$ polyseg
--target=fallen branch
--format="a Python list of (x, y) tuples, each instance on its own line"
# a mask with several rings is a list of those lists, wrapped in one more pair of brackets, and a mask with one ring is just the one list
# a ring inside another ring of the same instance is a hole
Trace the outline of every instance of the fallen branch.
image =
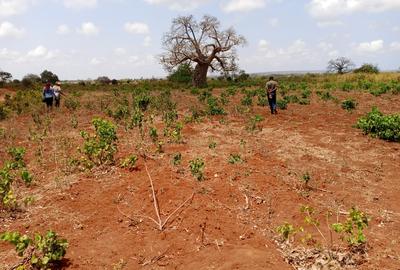
[[(157, 219), (157, 220), (151, 217), (144, 215), (134, 215), (132, 216), (145, 218), (155, 223), (160, 231), (163, 231), (169, 220), (184, 206), (190, 201), (193, 199), (195, 193), (194, 193), (178, 207), (169, 215), (168, 215), (164, 221), (162, 221), (159, 208), (157, 197), (154, 186), (152, 178), (148, 170), (147, 164), (145, 162), (145, 167), (147, 175), (148, 176), (151, 187), (153, 199), (153, 205), (156, 213)], [(126, 217), (131, 220), (135, 220), (133, 218), (124, 213), (117, 207), (117, 208), (121, 215), (125, 216)]]

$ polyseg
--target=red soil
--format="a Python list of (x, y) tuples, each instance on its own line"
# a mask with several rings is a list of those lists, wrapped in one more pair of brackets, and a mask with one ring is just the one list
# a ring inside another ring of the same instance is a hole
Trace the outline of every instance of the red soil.
[[(164, 231), (158, 231), (156, 224), (143, 216), (155, 217), (150, 187), (143, 160), (139, 157), (138, 170), (131, 172), (117, 167), (96, 169), (91, 173), (64, 173), (66, 158), (77, 154), (76, 147), (83, 144), (78, 131), (90, 129), (90, 120), (97, 114), (82, 108), (77, 115), (79, 125), (77, 130), (71, 127), (68, 112), (65, 108), (53, 113), (54, 121), (50, 124), (49, 141), (43, 152), (44, 162), (40, 164), (36, 155), (38, 144), (28, 139), (29, 127), (33, 126), (31, 117), (23, 115), (0, 123), (10, 137), (0, 141), (0, 157), (4, 160), (6, 156), (5, 149), (12, 144), (27, 147), (27, 165), (35, 176), (35, 185), (30, 188), (19, 187), (23, 196), (34, 195), (36, 202), (15, 218), (3, 218), (0, 222), (0, 231), (13, 230), (31, 234), (52, 229), (70, 242), (65, 269), (292, 269), (284, 261), (273, 240), (276, 235), (275, 228), (286, 221), (296, 224), (302, 223), (301, 205), (310, 205), (322, 212), (340, 206), (344, 212), (356, 205), (373, 218), (366, 232), (370, 247), (367, 262), (358, 269), (400, 269), (400, 185), (400, 145), (368, 137), (353, 127), (359, 117), (376, 105), (386, 113), (400, 112), (400, 96), (373, 97), (363, 93), (334, 93), (340, 98), (354, 97), (360, 104), (356, 112), (348, 113), (332, 102), (322, 102), (315, 97), (309, 106), (291, 105), (274, 117), (266, 113), (268, 109), (254, 106), (254, 112), (266, 118), (261, 124), (262, 130), (251, 133), (245, 130), (246, 121), (243, 116), (235, 113), (232, 104), (225, 119), (227, 123), (220, 123), (219, 117), (205, 119), (202, 123), (185, 125), (183, 132), (184, 144), (164, 144), (165, 154), (154, 154), (147, 162), (155, 187), (163, 220), (194, 193), (194, 197), (167, 223)], [(119, 159), (135, 152), (137, 133), (119, 128)], [(188, 168), (188, 161), (201, 156), (205, 161), (205, 182), (196, 182)], [(11, 245), (0, 243), (0, 270), (19, 261)], [(307, 170), (311, 176), (310, 185), (314, 188), (306, 197), (299, 192), (300, 178)], [(184, 112), (197, 98), (178, 93), (173, 99), (179, 100), (179, 112)], [(234, 165), (228, 163), (228, 156), (238, 152), (246, 162)], [(182, 165), (177, 167), (171, 164), (172, 153), (182, 152)], [(218, 144), (214, 150), (207, 147), (212, 140)]]

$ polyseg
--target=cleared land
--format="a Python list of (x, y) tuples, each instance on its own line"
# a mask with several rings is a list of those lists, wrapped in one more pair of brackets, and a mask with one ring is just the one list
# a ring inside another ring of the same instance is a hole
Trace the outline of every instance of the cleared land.
[[(4, 130), (0, 144), (0, 160), (7, 160), (7, 149), (12, 146), (23, 146), (28, 151), (25, 158), (29, 171), (35, 176), (32, 187), (15, 186), (19, 198), (33, 196), (35, 202), (14, 212), (1, 211), (0, 232), (13, 230), (25, 233), (44, 232), (52, 228), (70, 243), (63, 269), (293, 269), (285, 261), (274, 239), (278, 236), (275, 228), (286, 221), (295, 224), (302, 224), (304, 216), (299, 210), (302, 205), (311, 205), (324, 222), (325, 211), (347, 211), (355, 205), (371, 217), (370, 225), (365, 231), (368, 241), (368, 253), (364, 262), (356, 269), (400, 269), (400, 144), (369, 137), (353, 127), (359, 118), (369, 112), (374, 105), (387, 114), (400, 112), (400, 96), (389, 92), (376, 97), (368, 92), (357, 89), (342, 91), (335, 86), (325, 90), (341, 101), (352, 97), (359, 105), (352, 113), (343, 109), (333, 100), (324, 101), (315, 93), (327, 83), (320, 81), (308, 85), (311, 93), (309, 106), (289, 103), (287, 110), (279, 110), (279, 115), (270, 115), (267, 107), (257, 106), (256, 96), (251, 106), (240, 105), (244, 95), (240, 89), (254, 91), (262, 86), (237, 87), (237, 93), (228, 97), (229, 103), (223, 107), (227, 115), (204, 116), (197, 122), (193, 121), (193, 108), (200, 110), (205, 106), (198, 97), (189, 90), (172, 90), (170, 99), (177, 104), (178, 119), (184, 123), (181, 142), (176, 143), (163, 136), (164, 125), (159, 103), (145, 112), (146, 118), (154, 114), (153, 124), (145, 124), (145, 141), (141, 141), (138, 128), (128, 129), (125, 117), (117, 121), (105, 113), (107, 107), (114, 112), (127, 99), (130, 109), (133, 102), (131, 92), (112, 90), (119, 87), (99, 87), (94, 93), (81, 86), (64, 86), (69, 98), (79, 102), (80, 106), (75, 110), (63, 107), (48, 114), (50, 120), (46, 123), (46, 115), (39, 106), (1, 121), (0, 126)], [(115, 158), (117, 162), (132, 154), (138, 154), (137, 168), (131, 171), (115, 166), (102, 166), (84, 171), (77, 170), (70, 162), (81, 155), (76, 148), (84, 145), (80, 130), (93, 131), (91, 120), (100, 116), (118, 123), (118, 151)], [(164, 219), (194, 193), (194, 197), (172, 217), (161, 233), (154, 223), (143, 216), (156, 218), (145, 163), (154, 182), (162, 218)], [(0, 243), (0, 269), (7, 269), (19, 261), (11, 244)], [(189, 161), (199, 157), (205, 161), (204, 181), (197, 181), (190, 172)], [(159, 139), (163, 141), (162, 153), (157, 152), (157, 147), (148, 136), (150, 126), (157, 128)], [(249, 130), (250, 118), (260, 114), (264, 119), (256, 124), (254, 130)], [(183, 156), (180, 165), (175, 165), (170, 161), (178, 151)], [(309, 188), (304, 188), (301, 178), (307, 171), (310, 176)], [(231, 154), (239, 155), (241, 160), (233, 165), (228, 161)], [(215, 88), (211, 93), (218, 97), (228, 88)], [(34, 122), (31, 112), (39, 112), (42, 123)], [(296, 87), (286, 95), (301, 95), (300, 88)], [(323, 242), (316, 231), (309, 227), (317, 242)], [(325, 223), (321, 222), (321, 231), (328, 236)], [(47, 133), (40, 139), (36, 138), (46, 127)], [(335, 235), (335, 245), (345, 246)], [(399, 75), (392, 75), (392, 80), (400, 80)], [(150, 95), (158, 96), (161, 92), (154, 91)], [(390, 79), (376, 77), (384, 82)], [(127, 89), (140, 86), (123, 86)]]

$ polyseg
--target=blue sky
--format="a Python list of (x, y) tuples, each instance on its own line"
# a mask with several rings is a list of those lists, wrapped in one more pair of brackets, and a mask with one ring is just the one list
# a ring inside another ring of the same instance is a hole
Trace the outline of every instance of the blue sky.
[(0, 0), (0, 69), (11, 72), (15, 78), (20, 78), (28, 73), (38, 74), (46, 68), (59, 75), (60, 79), (81, 79), (96, 78), (103, 75), (118, 79), (122, 78), (159, 77), (166, 74), (156, 57), (162, 52), (161, 43), (162, 34), (169, 30), (172, 19), (180, 15), (192, 14), (199, 19), (205, 14), (215, 16), (220, 20), (223, 28), (232, 26), (247, 39), (247, 45), (238, 49), (239, 63), (240, 68), (252, 73), (257, 72), (299, 70), (325, 70), (328, 60), (341, 56), (349, 57), (358, 65), (365, 63), (374, 63), (384, 70), (397, 70), (400, 66), (400, 0), (200, 0), (184, 1), (177, 0)]

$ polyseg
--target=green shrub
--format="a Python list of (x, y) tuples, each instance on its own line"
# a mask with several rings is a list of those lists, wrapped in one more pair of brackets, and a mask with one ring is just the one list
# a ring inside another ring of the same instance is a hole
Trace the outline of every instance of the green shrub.
[(348, 92), (354, 89), (354, 85), (352, 83), (348, 82), (345, 82), (339, 85), (339, 86), (342, 91)]
[(76, 110), (80, 107), (80, 103), (77, 99), (71, 98), (67, 98), (66, 100), (65, 98), (64, 106), (71, 111), (75, 111)]
[(311, 95), (311, 89), (310, 91), (307, 87), (307, 89), (303, 89), (301, 92), (301, 98), (306, 99), (310, 97)]
[(84, 145), (82, 151), (93, 165), (112, 164), (114, 163), (114, 155), (117, 151), (117, 147), (116, 142), (117, 141), (116, 128), (112, 123), (106, 120), (100, 118), (96, 118), (91, 121), (95, 128), (95, 135), (89, 135), (86, 131), (81, 131), (81, 135), (84, 139)]
[(240, 155), (241, 154), (230, 154), (229, 159), (228, 157), (228, 161), (231, 165), (232, 164), (242, 163), (243, 161)]
[(52, 231), (48, 231), (45, 235), (36, 234), (33, 239), (26, 235), (22, 235), (17, 232), (5, 232), (0, 235), (0, 240), (8, 242), (14, 245), (18, 256), (23, 257), (21, 262), (16, 269), (24, 270), (25, 269), (38, 269), (42, 270), (54, 268), (56, 263), (60, 262), (65, 256), (68, 245), (67, 239), (59, 239), (56, 233)]
[(262, 130), (261, 126), (258, 126), (258, 123), (262, 122), (265, 119), (260, 115), (254, 115), (256, 116), (251, 117), (248, 124), (247, 129), (249, 131), (255, 131), (257, 129), (261, 131)]
[(336, 100), (336, 98), (328, 91), (317, 91), (316, 94), (324, 101), (332, 100)]
[(139, 158), (135, 155), (133, 154), (123, 159), (120, 165), (121, 168), (126, 168), (130, 170), (135, 170), (136, 168), (136, 163), (138, 159)]
[(364, 229), (368, 227), (369, 223), (369, 219), (365, 213), (360, 211), (353, 207), (350, 211), (349, 216), (346, 221), (347, 222), (341, 223), (335, 223), (331, 225), (332, 228), (335, 232), (343, 235), (343, 239), (351, 246), (358, 246), (366, 243), (367, 240), (364, 234)]
[(135, 108), (139, 108), (143, 112), (147, 110), (151, 101), (151, 98), (147, 93), (143, 92), (136, 96), (134, 96), (134, 106)]
[(282, 110), (286, 110), (287, 109), (288, 101), (284, 99), (278, 99), (277, 102), (277, 107)]
[(246, 94), (241, 100), (241, 104), (244, 106), (251, 106), (252, 104), (252, 97), (250, 95)]
[(299, 99), (298, 96), (294, 95), (288, 95), (283, 98), (287, 103), (299, 103)]
[(223, 108), (220, 104), (220, 103), (217, 98), (210, 96), (207, 100), (207, 113), (210, 115), (224, 115), (225, 113), (225, 112)]
[(5, 105), (1, 104), (0, 105), (0, 121), (3, 120), (5, 120), (8, 116), (10, 112), (8, 108)]
[(182, 160), (182, 155), (179, 151), (178, 153), (174, 154), (172, 158), (172, 164), (176, 166), (180, 165)]
[(400, 114), (386, 115), (382, 113), (375, 107), (373, 107), (371, 112), (370, 112), (365, 116), (360, 118), (357, 123), (356, 127), (363, 130), (363, 134), (370, 134), (371, 136), (390, 141), (400, 142)]
[(179, 65), (177, 69), (168, 76), (168, 79), (173, 82), (184, 83), (191, 83), (193, 71), (190, 64), (185, 63), (180, 65)]
[(366, 63), (367, 64), (364, 64), (360, 67), (356, 69), (353, 70), (354, 73), (375, 73), (375, 74), (379, 73), (379, 69), (377, 65), (370, 64)]
[(399, 94), (400, 94), (400, 83), (393, 83), (392, 88), (392, 93), (396, 95)]
[(357, 102), (353, 99), (348, 99), (343, 101), (341, 107), (346, 110), (349, 111), (350, 111), (354, 110), (357, 106)]
[(189, 163), (189, 167), (192, 174), (198, 181), (200, 181), (204, 180), (204, 176), (203, 173), (205, 165), (204, 160), (201, 158), (197, 158), (193, 160), (190, 160)]

